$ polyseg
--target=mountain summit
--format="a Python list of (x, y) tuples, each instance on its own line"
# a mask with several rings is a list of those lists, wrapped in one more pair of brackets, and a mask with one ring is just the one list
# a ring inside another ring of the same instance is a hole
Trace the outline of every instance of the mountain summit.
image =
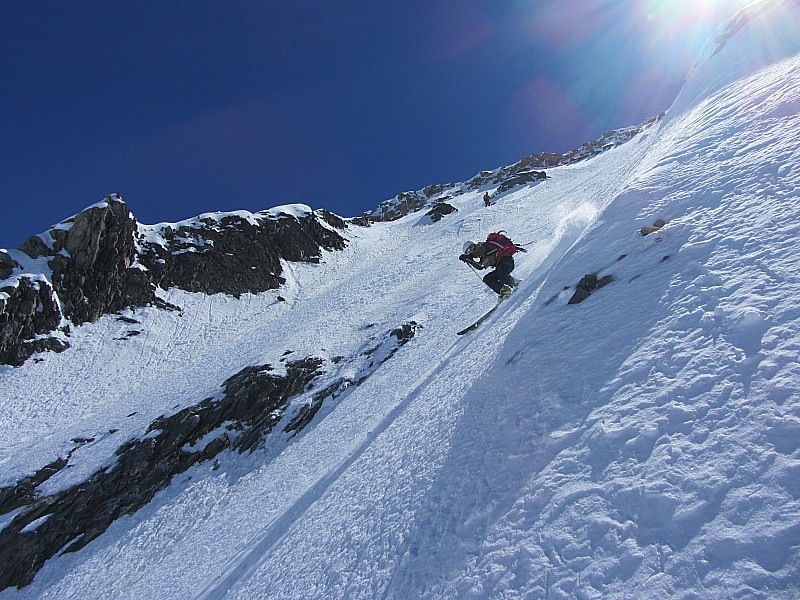
[[(668, 114), (572, 160), (550, 162), (542, 155), (456, 183), (402, 194), (354, 220), (295, 204), (257, 213), (210, 213), (177, 224), (141, 225), (115, 195), (0, 256), (2, 418), (0, 422), (0, 598), (796, 598), (800, 593), (800, 310), (796, 262), (800, 205), (800, 2), (763, 0), (734, 15), (709, 42)], [(528, 252), (515, 255), (519, 287), (477, 331), (455, 335), (494, 304), (494, 295), (458, 258), (463, 244), (502, 229)]]

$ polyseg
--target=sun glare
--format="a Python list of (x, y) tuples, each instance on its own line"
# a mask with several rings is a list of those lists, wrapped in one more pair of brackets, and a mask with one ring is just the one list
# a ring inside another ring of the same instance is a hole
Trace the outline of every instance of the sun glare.
[(685, 25), (692, 23), (703, 25), (713, 25), (724, 20), (739, 8), (747, 4), (753, 0), (649, 0), (650, 9), (645, 17), (650, 21), (657, 19), (678, 19)]

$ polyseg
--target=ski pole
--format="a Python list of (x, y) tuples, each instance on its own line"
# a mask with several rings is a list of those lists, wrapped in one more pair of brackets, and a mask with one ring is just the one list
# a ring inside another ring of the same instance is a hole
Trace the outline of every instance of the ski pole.
[(469, 263), (465, 263), (472, 269), (472, 271), (475, 275), (477, 277), (480, 279), (482, 279), (482, 277), (478, 274), (477, 269), (475, 266)]

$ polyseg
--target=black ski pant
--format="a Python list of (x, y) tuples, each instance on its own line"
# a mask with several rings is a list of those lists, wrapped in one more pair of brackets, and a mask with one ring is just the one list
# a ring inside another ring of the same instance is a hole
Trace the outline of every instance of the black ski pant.
[(514, 288), (515, 282), (511, 274), (515, 266), (512, 256), (507, 255), (500, 258), (494, 270), (486, 275), (483, 279), (484, 283), (496, 293), (500, 294), (500, 288), (504, 285), (508, 285)]

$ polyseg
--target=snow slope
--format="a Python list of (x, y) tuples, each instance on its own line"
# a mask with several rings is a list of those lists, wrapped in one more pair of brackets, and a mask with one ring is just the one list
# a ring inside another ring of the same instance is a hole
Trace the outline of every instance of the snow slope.
[[(280, 303), (273, 292), (236, 299), (168, 290), (163, 297), (184, 309), (179, 313), (146, 308), (132, 312), (142, 334), (122, 340), (131, 326), (111, 317), (76, 329), (67, 352), (0, 372), (4, 397), (0, 428), (0, 474), (5, 484), (71, 450), (75, 467), (48, 481), (51, 491), (76, 482), (102, 466), (119, 444), (144, 432), (151, 420), (214, 395), (225, 378), (251, 364), (281, 364), (281, 356), (353, 356), (369, 345), (371, 337), (412, 319), (422, 326), (416, 338), (288, 444), (273, 443), (249, 456), (225, 455), (217, 469), (202, 464), (179, 477), (147, 507), (119, 521), (84, 549), (49, 561), (30, 587), (0, 593), (5, 598), (795, 598), (800, 596), (800, 279), (797, 275), (800, 217), (800, 48), (796, 34), (761, 40), (758, 31), (800, 31), (800, 7), (775, 1), (735, 32), (718, 52), (703, 54), (667, 119), (625, 144), (588, 161), (548, 171), (552, 180), (502, 193), (493, 207), (483, 209), (482, 188), (450, 201), (459, 211), (432, 225), (420, 214), (349, 231), (349, 249), (326, 254), (320, 265), (285, 264), (290, 277)], [(516, 260), (520, 289), (484, 327), (462, 338), (454, 333), (493, 304), (492, 294), (457, 258), (465, 238), (475, 240), (501, 228), (530, 249)], [(576, 283), (587, 272), (614, 279), (579, 305), (566, 305)], [(661, 231), (642, 238), (638, 230), (661, 217), (668, 223)], [(97, 439), (76, 449), (71, 438)]]

